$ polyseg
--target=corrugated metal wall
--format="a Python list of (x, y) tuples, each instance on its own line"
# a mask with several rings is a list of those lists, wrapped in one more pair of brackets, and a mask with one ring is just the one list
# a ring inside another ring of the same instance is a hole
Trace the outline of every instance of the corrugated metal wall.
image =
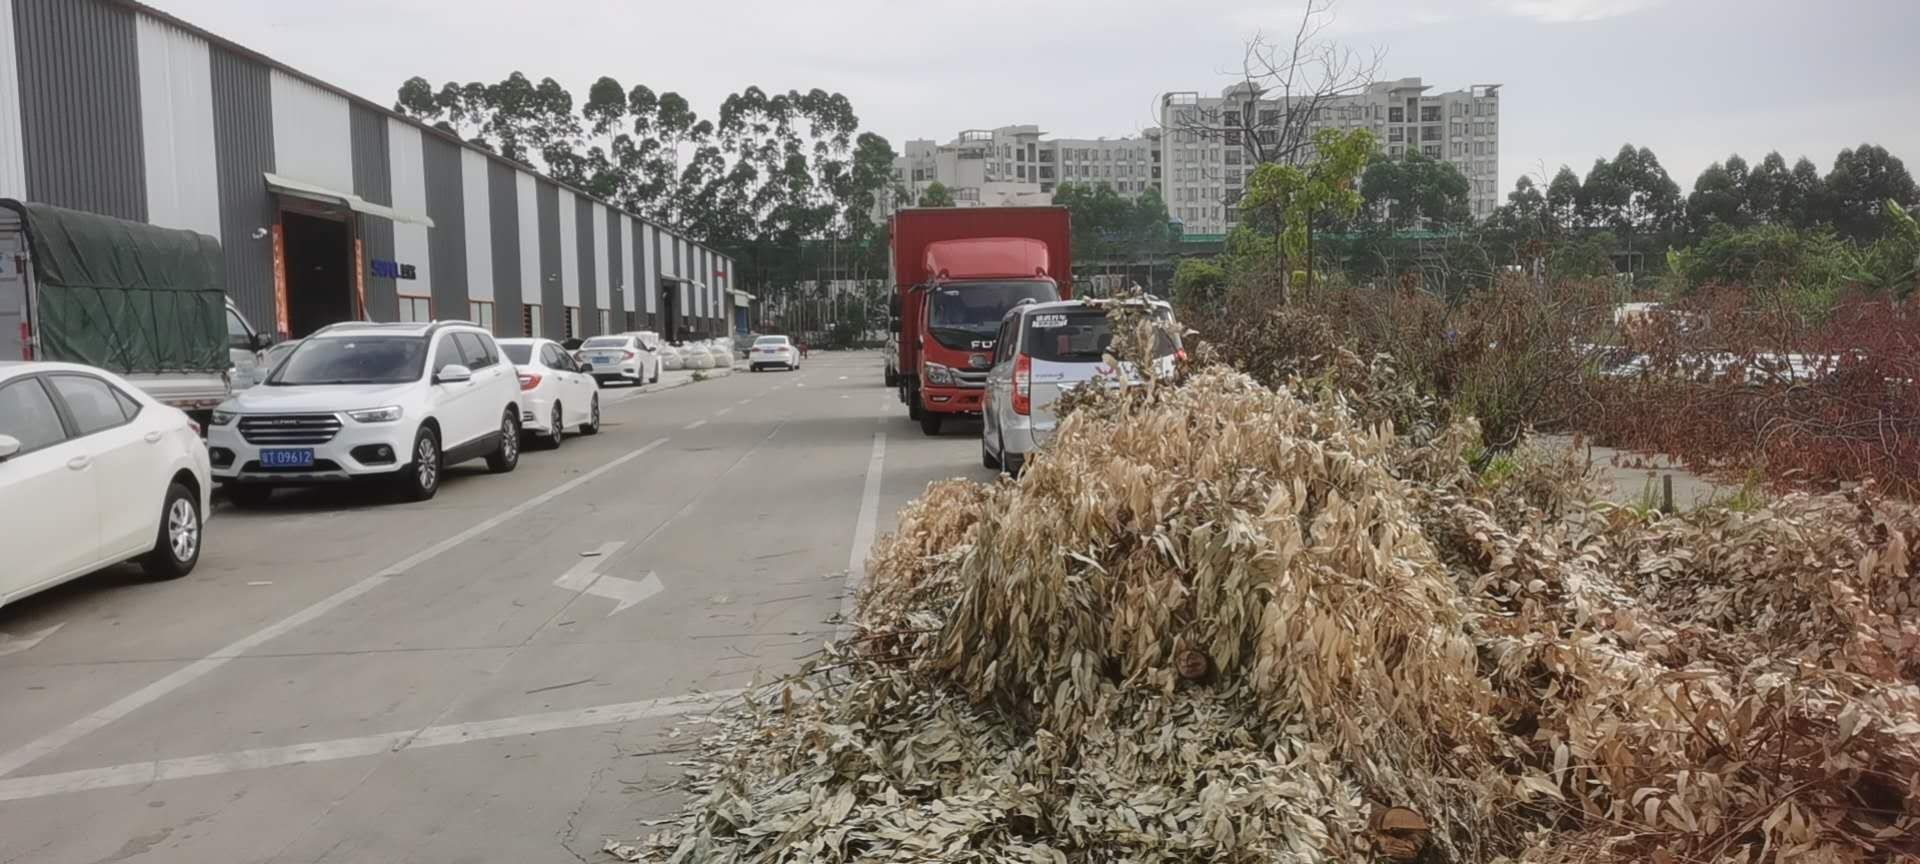
[(562, 212), (561, 190), (552, 183), (536, 180), (540, 260), (540, 294), (542, 306), (542, 336), (554, 339), (565, 339), (565, 315), (566, 295), (563, 270)]
[(349, 102), (338, 95), (278, 70), (270, 71), (276, 174), (318, 185), (331, 190), (350, 190), (353, 183), (352, 141)]
[(618, 266), (616, 271), (619, 275), (615, 290), (617, 301), (616, 306), (626, 323), (626, 329), (637, 329), (637, 323), (634, 319), (636, 292), (634, 277), (633, 246), (633, 232), (632, 221), (624, 214), (618, 214), (611, 225), (614, 236), (610, 246), (617, 258)]
[(270, 85), (267, 69), (216, 46), (209, 51), (211, 77), (216, 166), (227, 293), (257, 329), (272, 330), (276, 327), (271, 240), (267, 233), (277, 221), (277, 212), (261, 176), (275, 168)]
[[(23, 198), (27, 197), (26, 172), (22, 137), (18, 62), (0, 62), (0, 197)], [(0, 47), (11, 57), (16, 50), (14, 0), (0, 0)]]
[(133, 12), (101, 3), (69, 0), (14, 0), (21, 99), (21, 121), (28, 196), (36, 201), (141, 221), (147, 216), (143, 163), (137, 39)]
[[(371, 109), (358, 104), (351, 106), (350, 119), (352, 140), (353, 192), (370, 202), (390, 206), (392, 202), (389, 141), (386, 117)], [(376, 321), (396, 321), (398, 316), (395, 279), (373, 275), (371, 262), (376, 260), (391, 261), (395, 257), (394, 223), (384, 218), (362, 216), (357, 218), (363, 249), (361, 278), (365, 281), (367, 316)]]
[[(561, 267), (559, 273), (564, 307), (554, 310), (561, 320), (563, 336), (567, 333), (567, 323), (572, 323), (572, 335), (579, 336), (582, 331), (577, 309), (581, 304), (579, 210), (580, 199), (571, 190), (560, 188), (557, 201)], [(565, 307), (574, 307), (576, 311), (568, 314)]]
[(576, 261), (578, 266), (576, 281), (579, 292), (577, 303), (580, 308), (578, 336), (598, 335), (597, 323), (599, 306), (599, 276), (604, 267), (596, 254), (594, 204), (588, 199), (575, 195), (575, 236), (573, 248), (577, 249)]
[(607, 313), (609, 332), (620, 332), (624, 324), (616, 312), (619, 308), (615, 286), (617, 281), (618, 265), (614, 254), (617, 244), (610, 244), (609, 223), (618, 221), (610, 218), (610, 211), (603, 205), (596, 203), (592, 205), (592, 226), (596, 281), (595, 301), (597, 308)]
[[(428, 213), (422, 134), (419, 129), (396, 119), (387, 118), (392, 207), (418, 213)], [(411, 297), (433, 297), (433, 264), (429, 246), (430, 229), (418, 224), (396, 223), (393, 227), (395, 243), (395, 262), (415, 266), (415, 280), (398, 280), (395, 287), (398, 294)], [(465, 315), (463, 304), (459, 314)]]
[(638, 223), (635, 230), (640, 231), (636, 244), (640, 257), (638, 264), (639, 280), (641, 287), (641, 310), (646, 314), (650, 329), (658, 329), (659, 295), (659, 284), (658, 280), (660, 265), (658, 230), (650, 224)]
[(460, 148), (437, 135), (422, 134), (426, 205), (425, 211), (435, 224), (428, 237), (429, 254), (433, 276), (431, 295), (435, 318), (457, 320), (469, 318), (467, 258), (463, 247), (466, 235), (464, 197)]
[(209, 47), (205, 40), (169, 24), (143, 16), (137, 19), (138, 85), (141, 103), (143, 160), (145, 172), (148, 220), (155, 225), (194, 230), (217, 237), (221, 233)]
[(493, 271), (492, 232), (488, 169), (490, 160), (477, 151), (457, 147), (461, 174), (465, 233), (464, 240), (468, 294), (470, 300), (491, 301), (495, 299), (495, 276)]
[(523, 236), (520, 224), (520, 207), (515, 169), (498, 162), (488, 161), (487, 167), (490, 243), (492, 258), (491, 267), (495, 305), (495, 334), (503, 336), (522, 336), (523, 256), (537, 255), (537, 232), (526, 243), (526, 250), (522, 249)]
[[(543, 298), (543, 242), (541, 208), (539, 192), (541, 184), (526, 172), (514, 171), (516, 218), (519, 241), (520, 270), (519, 295), (521, 304), (540, 306), (546, 302)], [(542, 336), (545, 332), (528, 332), (523, 319), (521, 333), (528, 336)]]

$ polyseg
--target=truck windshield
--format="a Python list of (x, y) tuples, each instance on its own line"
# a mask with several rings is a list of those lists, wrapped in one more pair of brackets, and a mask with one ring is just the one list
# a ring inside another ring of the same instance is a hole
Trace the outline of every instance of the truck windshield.
[(321, 338), (303, 340), (290, 356), (275, 369), (267, 384), (286, 386), (402, 383), (419, 379), (422, 375), (427, 351), (426, 339), (418, 337), (384, 337)]
[[(1103, 310), (1094, 309), (1077, 309), (1068, 312), (1028, 313), (1025, 336), (1021, 344), (1023, 352), (1035, 360), (1074, 363), (1100, 363), (1114, 338), (1112, 323)], [(1176, 339), (1166, 332), (1155, 333), (1153, 351), (1155, 358), (1175, 355), (1179, 347)], [(1164, 323), (1171, 321), (1171, 315), (1163, 310), (1155, 310), (1155, 320)]]
[(1059, 299), (1057, 287), (1050, 281), (952, 283), (933, 289), (930, 299), (928, 332), (942, 345), (959, 350), (990, 348), (1004, 314), (1020, 301), (1048, 302)]

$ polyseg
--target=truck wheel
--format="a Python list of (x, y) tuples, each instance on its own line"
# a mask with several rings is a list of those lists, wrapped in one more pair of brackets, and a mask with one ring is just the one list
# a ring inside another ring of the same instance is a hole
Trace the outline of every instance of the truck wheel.
[(928, 436), (939, 436), (944, 416), (938, 413), (927, 410), (923, 407), (920, 414), (919, 423), (922, 432)]
[(884, 380), (885, 386), (890, 388), (897, 387), (899, 382), (898, 375), (893, 369), (889, 368), (884, 372)]
[(909, 385), (906, 390), (906, 396), (904, 400), (907, 405), (909, 419), (913, 421), (920, 421), (926, 412), (920, 402), (918, 390)]

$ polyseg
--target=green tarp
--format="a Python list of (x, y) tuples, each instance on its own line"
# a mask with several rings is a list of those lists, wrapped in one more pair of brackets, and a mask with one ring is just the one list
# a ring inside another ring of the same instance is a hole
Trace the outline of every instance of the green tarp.
[(218, 241), (205, 235), (40, 204), (0, 199), (0, 206), (18, 213), (26, 228), (38, 296), (36, 328), (41, 358), (92, 365), (120, 373), (221, 372), (230, 366), (226, 336), (222, 254)]

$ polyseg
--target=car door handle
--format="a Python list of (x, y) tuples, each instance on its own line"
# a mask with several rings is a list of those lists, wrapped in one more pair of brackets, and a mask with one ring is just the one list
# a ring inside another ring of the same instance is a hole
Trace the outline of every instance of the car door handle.
[(144, 435), (144, 440), (151, 444), (158, 443), (163, 439), (163, 434), (159, 431), (150, 431)]
[(76, 456), (69, 460), (66, 464), (70, 470), (78, 471), (86, 469), (91, 465), (91, 461), (90, 457), (84, 456)]

